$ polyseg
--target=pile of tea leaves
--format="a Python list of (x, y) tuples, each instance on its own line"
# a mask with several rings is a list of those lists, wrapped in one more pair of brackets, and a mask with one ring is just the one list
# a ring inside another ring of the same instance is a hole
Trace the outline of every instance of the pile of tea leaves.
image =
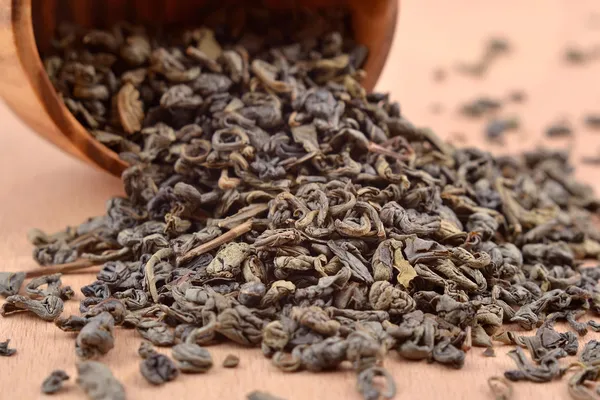
[[(262, 9), (246, 9), (243, 28), (233, 31), (209, 25), (181, 32), (167, 30), (161, 34), (123, 22), (105, 31), (61, 26), (45, 64), (50, 78), (67, 106), (100, 142), (117, 151), (131, 166), (121, 175), (126, 195), (108, 200), (105, 214), (51, 235), (36, 229), (29, 234), (39, 268), (19, 296), (26, 273), (0, 274), (0, 294), (7, 296), (1, 315), (30, 311), (66, 332), (78, 332), (74, 350), (80, 359), (78, 382), (91, 398), (125, 398), (124, 388), (99, 360), (112, 349), (121, 329), (134, 329), (144, 341), (140, 348), (140, 372), (150, 383), (160, 385), (177, 378), (180, 373), (202, 373), (214, 366), (207, 346), (226, 341), (257, 348), (278, 368), (286, 372), (334, 370), (344, 363), (356, 371), (357, 387), (364, 399), (394, 398), (396, 384), (384, 365), (403, 361), (384, 357), (393, 349), (404, 359), (430, 361), (461, 369), (472, 346), (486, 348), (486, 355), (493, 355), (494, 342), (512, 344), (516, 370), (506, 372), (506, 379), (545, 382), (570, 374), (569, 391), (579, 400), (591, 391), (585, 384), (600, 376), (600, 345), (593, 341), (584, 346), (578, 365), (567, 365), (562, 358), (577, 353), (580, 338), (600, 324), (579, 320), (589, 312), (600, 314), (600, 267), (583, 267), (582, 260), (599, 257), (600, 235), (592, 220), (600, 205), (591, 188), (574, 180), (566, 153), (541, 149), (516, 157), (496, 157), (474, 148), (456, 149), (430, 131), (411, 124), (386, 94), (366, 93), (360, 84), (367, 49), (353, 42), (345, 13), (334, 11), (297, 13), (292, 20)], [(75, 291), (61, 284), (61, 273), (101, 264), (97, 277), (81, 289), (80, 315), (66, 315), (61, 311)], [(44, 391), (58, 391), (68, 375), (56, 370), (44, 384)], [(495, 392), (512, 392), (506, 381), (496, 377), (489, 382)], [(556, 332), (554, 322), (565, 320), (573, 331)], [(172, 347), (171, 357), (156, 352), (153, 346)], [(255, 391), (252, 399), (274, 398)], [(532, 333), (511, 331), (515, 325)]]

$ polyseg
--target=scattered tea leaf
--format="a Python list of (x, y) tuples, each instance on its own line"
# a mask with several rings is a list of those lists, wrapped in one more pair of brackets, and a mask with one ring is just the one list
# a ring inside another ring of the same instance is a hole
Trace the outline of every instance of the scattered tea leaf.
[(58, 392), (62, 389), (64, 382), (70, 378), (65, 371), (61, 370), (55, 370), (46, 378), (42, 384), (41, 391), (45, 394), (54, 394)]
[(510, 130), (514, 130), (519, 128), (520, 123), (517, 118), (505, 118), (503, 119), (494, 119), (489, 122), (486, 127), (485, 134), (486, 132), (486, 138), (491, 141), (502, 141), (504, 133)]
[[(363, 398), (366, 400), (391, 399), (395, 397), (396, 393), (396, 386), (392, 377), (387, 370), (381, 367), (372, 367), (364, 370), (359, 373), (357, 379), (357, 387)], [(382, 377), (386, 380), (383, 388), (379, 388), (375, 381), (374, 382), (375, 377)]]
[(488, 347), (482, 354), (486, 357), (495, 357), (496, 355), (494, 348), (490, 347)]
[(505, 379), (501, 377), (490, 377), (487, 382), (494, 396), (495, 400), (511, 400), (513, 395), (513, 389), (511, 383)]
[(174, 362), (166, 356), (158, 353), (153, 353), (140, 362), (140, 372), (148, 382), (154, 385), (160, 385), (173, 380), (179, 375), (179, 371)]
[(473, 118), (477, 118), (490, 113), (497, 111), (502, 107), (502, 103), (500, 101), (487, 97), (483, 96), (468, 102), (461, 106), (460, 111), (462, 115)]
[(589, 128), (594, 129), (600, 129), (600, 114), (590, 114), (585, 116), (584, 121), (585, 125)]
[(180, 370), (185, 373), (202, 373), (208, 371), (213, 365), (212, 357), (208, 350), (196, 344), (190, 343), (182, 343), (173, 347), (172, 352), (173, 358), (177, 361), (177, 365)]
[(0, 313), (3, 317), (16, 313), (28, 311), (34, 314), (40, 318), (47, 321), (54, 321), (62, 313), (64, 305), (63, 301), (58, 297), (53, 295), (49, 295), (40, 300), (35, 300), (25, 296), (19, 295), (14, 295), (6, 298), (6, 302), (2, 306)]
[(19, 272), (15, 273), (9, 272), (0, 272), (0, 296), (6, 297), (16, 295), (19, 291), (25, 279), (26, 275), (24, 272)]
[(17, 350), (13, 348), (9, 348), (10, 339), (8, 339), (3, 342), (0, 342), (0, 356), (5, 356), (5, 357), (14, 355), (17, 351)]
[(77, 363), (77, 368), (78, 376), (76, 382), (91, 400), (125, 400), (126, 396), (124, 387), (113, 375), (109, 368), (103, 364), (95, 361), (86, 361)]
[(236, 356), (232, 354), (228, 354), (224, 360), (223, 363), (223, 367), (228, 368), (235, 368), (239, 365), (240, 359)]
[(545, 135), (548, 137), (553, 138), (558, 137), (571, 136), (573, 133), (572, 127), (570, 125), (567, 121), (560, 121), (553, 124), (546, 128)]
[(266, 392), (258, 391), (253, 391), (246, 396), (248, 400), (284, 400), (283, 398), (277, 397), (270, 394)]

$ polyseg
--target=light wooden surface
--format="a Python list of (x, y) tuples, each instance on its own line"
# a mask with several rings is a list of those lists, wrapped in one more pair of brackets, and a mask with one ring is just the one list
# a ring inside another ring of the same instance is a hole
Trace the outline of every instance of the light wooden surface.
[[(469, 135), (470, 144), (482, 145), (483, 123), (465, 120), (455, 112), (459, 104), (479, 94), (504, 97), (511, 89), (524, 89), (529, 97), (525, 104), (507, 108), (522, 117), (522, 130), (508, 134), (506, 146), (488, 146), (495, 153), (510, 152), (533, 147), (542, 140), (543, 127), (562, 116), (571, 118), (578, 132), (572, 144), (575, 159), (595, 153), (600, 144), (600, 134), (585, 130), (580, 122), (583, 112), (600, 110), (600, 61), (583, 67), (565, 67), (561, 60), (562, 51), (567, 43), (589, 46), (600, 43), (600, 3), (596, 0), (508, 0), (501, 2), (483, 2), (479, 0), (404, 0), (394, 50), (378, 86), (391, 91), (394, 98), (401, 101), (403, 111), (413, 122), (430, 126), (445, 137), (459, 131)], [(122, 191), (119, 181), (65, 155), (35, 135), (2, 107), (0, 116), (0, 269), (12, 271), (35, 268), (25, 236), (27, 229), (34, 226), (51, 231), (79, 223), (88, 216), (103, 213), (105, 199)], [(217, 366), (205, 375), (185, 375), (160, 388), (150, 387), (139, 374), (136, 350), (140, 340), (132, 331), (117, 330), (116, 347), (103, 360), (125, 384), (129, 399), (243, 399), (246, 393), (255, 389), (267, 390), (289, 400), (340, 399), (358, 400), (353, 372), (281, 374), (258, 351), (229, 346), (210, 347)], [(23, 314), (0, 320), (0, 341), (9, 336), (19, 353), (10, 358), (0, 358), (0, 399), (40, 399), (39, 387), (43, 379), (56, 367), (75, 375), (74, 336), (60, 331), (52, 325)], [(497, 347), (497, 358), (484, 358), (476, 347), (467, 355), (464, 369), (457, 371), (438, 366), (389, 358), (386, 365), (396, 378), (399, 399), (492, 399), (485, 380), (514, 366), (504, 354), (510, 347)], [(497, 61), (483, 81), (459, 76), (451, 70), (457, 61), (471, 61), (480, 53), (483, 41), (489, 34), (503, 34), (514, 44), (513, 54)], [(515, 400), (536, 399), (548, 400), (568, 398), (566, 379), (548, 384), (514, 383)], [(575, 175), (595, 186), (600, 193), (599, 167), (581, 166)], [(228, 351), (239, 355), (242, 361), (237, 369), (227, 370), (219, 366)], [(64, 281), (76, 288), (95, 279), (90, 273), (67, 277)], [(80, 399), (83, 395), (71, 379), (60, 399)], [(433, 83), (432, 75), (434, 67), (443, 67), (450, 72), (444, 83)], [(431, 113), (431, 105), (438, 101), (445, 110), (439, 114)], [(550, 141), (551, 146), (566, 147), (569, 141)], [(597, 334), (589, 333), (579, 344), (597, 338)], [(76, 311), (78, 303), (71, 301), (66, 312)], [(590, 12), (595, 9), (596, 21), (590, 21)]]

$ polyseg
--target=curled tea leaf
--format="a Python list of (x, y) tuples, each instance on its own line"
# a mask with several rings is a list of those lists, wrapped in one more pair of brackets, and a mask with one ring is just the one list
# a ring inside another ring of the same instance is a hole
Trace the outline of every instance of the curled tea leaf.
[(88, 320), (87, 318), (75, 316), (72, 315), (68, 317), (58, 317), (54, 322), (57, 327), (63, 331), (68, 332), (79, 332), (87, 324)]
[(105, 354), (114, 347), (114, 338), (113, 334), (114, 326), (114, 320), (111, 314), (107, 312), (102, 312), (96, 316), (92, 317), (82, 329), (80, 330), (76, 340), (76, 352), (79, 357), (85, 359), (96, 357), (100, 355)]
[(123, 303), (119, 300), (113, 298), (109, 298), (91, 307), (82, 315), (86, 318), (92, 318), (104, 312), (108, 312), (113, 318), (116, 325), (122, 324), (128, 312)]
[(528, 361), (521, 347), (517, 347), (516, 349), (512, 350), (507, 354), (515, 361), (519, 370), (506, 371), (504, 375), (508, 379), (512, 381), (527, 380), (534, 382), (548, 382), (561, 376), (563, 372), (560, 367), (557, 355), (559, 357), (561, 350), (565, 356), (567, 354), (560, 348), (558, 353), (551, 353), (545, 356), (540, 362), (540, 366), (537, 366)]
[(17, 351), (17, 350), (13, 348), (9, 348), (10, 339), (8, 339), (3, 342), (0, 342), (0, 356), (3, 356), (8, 357), (14, 355)]
[(42, 393), (47, 394), (54, 394), (61, 390), (63, 386), (64, 382), (70, 378), (65, 371), (61, 370), (55, 370), (46, 378), (42, 384), (41, 389)]
[(285, 400), (285, 399), (272, 395), (266, 392), (258, 391), (254, 391), (246, 395), (247, 399), (248, 400)]
[(280, 351), (274, 353), (272, 357), (272, 361), (273, 365), (282, 371), (287, 372), (294, 372), (302, 370), (302, 362), (301, 355), (295, 351), (291, 353), (287, 353)]
[(585, 344), (584, 349), (580, 352), (579, 356), (579, 360), (583, 363), (588, 366), (596, 366), (600, 365), (600, 342), (595, 340), (591, 340)]
[(117, 96), (117, 105), (120, 122), (125, 132), (131, 134), (140, 131), (142, 127), (141, 123), (142, 123), (144, 117), (143, 102), (139, 99), (140, 95), (137, 89), (130, 83), (126, 83), (120, 90)]
[(24, 272), (19, 272), (15, 273), (9, 272), (0, 272), (0, 296), (6, 297), (18, 294), (19, 291), (25, 279), (26, 275)]
[(0, 315), (5, 316), (10, 315), (15, 313), (28, 311), (33, 313), (43, 320), (50, 321), (54, 321), (62, 313), (64, 306), (63, 302), (58, 296), (49, 295), (41, 300), (34, 300), (24, 296), (18, 295), (8, 296), (0, 311)]
[(494, 357), (496, 356), (495, 349), (494, 351), (493, 347), (488, 347), (482, 354), (486, 357)]
[[(359, 372), (357, 379), (357, 388), (365, 400), (391, 399), (395, 397), (396, 393), (396, 386), (393, 378), (388, 371), (381, 367), (372, 367)], [(383, 389), (378, 388), (373, 380), (378, 376), (385, 378), (385, 385)]]
[(466, 355), (464, 351), (460, 350), (453, 346), (450, 342), (446, 340), (439, 343), (434, 347), (432, 355), (434, 360), (437, 362), (451, 366), (454, 368), (459, 369), (463, 366)]
[(250, 252), (249, 244), (233, 242), (226, 245), (220, 250), (205, 270), (210, 275), (217, 277), (230, 278), (234, 277), (240, 274), (242, 264)]
[(224, 360), (223, 361), (223, 367), (226, 368), (235, 368), (239, 365), (240, 359), (236, 356), (232, 354), (228, 354)]
[(600, 377), (600, 367), (597, 366), (593, 367), (586, 367), (581, 370), (574, 373), (568, 381), (568, 390), (571, 397), (575, 400), (592, 400), (597, 398), (596, 394), (586, 385), (586, 381), (597, 381)]
[(177, 361), (177, 365), (180, 370), (185, 373), (202, 373), (208, 371), (213, 365), (212, 357), (208, 350), (196, 344), (190, 343), (183, 343), (173, 346), (172, 353), (173, 358)]
[(137, 332), (145, 339), (157, 346), (173, 346), (175, 339), (175, 333), (170, 329), (166, 323), (147, 319), (139, 322), (136, 328)]
[(165, 355), (155, 353), (140, 362), (140, 372), (148, 382), (154, 385), (160, 385), (173, 380), (179, 375), (179, 371), (173, 361)]
[(108, 367), (101, 363), (94, 361), (86, 361), (77, 363), (77, 368), (78, 376), (76, 382), (91, 400), (125, 400), (126, 396), (124, 387), (114, 376)]
[(490, 377), (487, 382), (489, 387), (491, 391), (494, 396), (495, 400), (511, 400), (513, 395), (513, 389), (511, 383), (505, 379), (501, 377)]
[(147, 358), (151, 355), (156, 353), (156, 351), (152, 345), (152, 344), (146, 341), (142, 341), (138, 349), (138, 354), (142, 359), (146, 359)]

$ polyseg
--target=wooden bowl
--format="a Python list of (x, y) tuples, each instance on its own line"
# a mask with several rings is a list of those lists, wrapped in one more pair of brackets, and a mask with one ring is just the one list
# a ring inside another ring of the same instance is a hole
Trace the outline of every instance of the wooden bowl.
[[(151, 24), (193, 22), (194, 10), (204, 0), (0, 0), (0, 95), (12, 110), (36, 132), (68, 153), (116, 175), (120, 175), (127, 165), (117, 154), (94, 139), (61, 102), (44, 70), (38, 51), (48, 45), (57, 24), (63, 21), (73, 21), (86, 27), (107, 25), (120, 20), (127, 20)], [(399, 0), (263, 0), (269, 7), (291, 7), (299, 5), (313, 7), (328, 5), (340, 5), (349, 7), (352, 14), (352, 21), (357, 40), (369, 48), (369, 55), (365, 67), (367, 78), (363, 83), (368, 91), (373, 88), (382, 70), (391, 47), (398, 13)]]

